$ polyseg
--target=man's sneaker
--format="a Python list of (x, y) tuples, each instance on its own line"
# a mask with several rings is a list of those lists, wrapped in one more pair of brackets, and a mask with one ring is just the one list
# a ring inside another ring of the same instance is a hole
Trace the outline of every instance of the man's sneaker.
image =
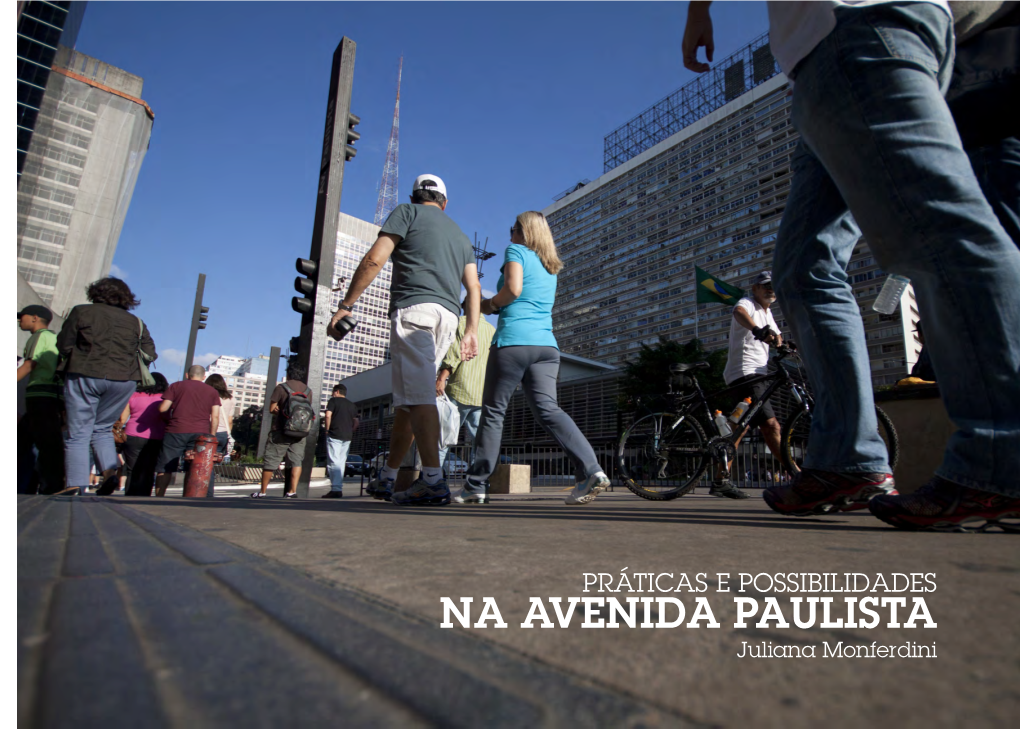
[(739, 499), (746, 499), (751, 496), (733, 485), (729, 478), (713, 482), (709, 492), (710, 495), (722, 498)]
[(867, 509), (871, 500), (876, 497), (885, 495), (894, 496), (900, 495), (894, 485), (886, 485), (867, 490), (856, 500), (841, 507), (841, 511), (846, 512), (862, 510)]
[(569, 505), (582, 504), (588, 504), (595, 500), (599, 493), (608, 489), (611, 485), (610, 479), (602, 471), (577, 484), (565, 500), (565, 504)]
[(906, 495), (878, 495), (867, 504), (874, 516), (898, 528), (966, 532), (965, 523), (984, 522), (978, 529), (983, 530), (995, 526), (1009, 532), (1020, 531), (1020, 524), (1001, 522), (1006, 519), (1020, 519), (1020, 498), (1006, 496), (966, 487), (936, 476), (917, 491)]
[(405, 491), (393, 493), (391, 497), (391, 502), (396, 505), (405, 506), (439, 506), (451, 504), (451, 495), (447, 483), (442, 479), (434, 485), (428, 485), (423, 478), (417, 478)]
[(366, 490), (372, 497), (378, 500), (390, 501), (393, 493), (394, 485), (394, 480), (387, 480), (377, 479), (370, 482)]
[(292, 499), (296, 499), (298, 495), (297, 495), (296, 491), (294, 492), (285, 492), (283, 495), (284, 498)]
[(261, 492), (254, 492), (250, 494), (250, 498), (256, 499), (263, 498), (267, 495)]
[(322, 495), (321, 498), (325, 498), (336, 499), (344, 497), (342, 491), (336, 490), (330, 490), (330, 491)]
[(805, 469), (798, 473), (790, 484), (768, 487), (762, 496), (771, 509), (783, 515), (804, 516), (833, 513), (868, 496), (893, 490), (895, 485), (892, 475), (887, 473), (839, 473)]
[(460, 504), (489, 504), (488, 490), (489, 484), (487, 481), (481, 483), (468, 479), (465, 487), (453, 497), (453, 502)]

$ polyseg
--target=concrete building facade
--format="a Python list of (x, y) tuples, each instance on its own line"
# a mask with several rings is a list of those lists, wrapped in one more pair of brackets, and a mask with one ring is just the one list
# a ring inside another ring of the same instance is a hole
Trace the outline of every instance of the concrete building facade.
[[(261, 354), (255, 357), (243, 358), (232, 356), (220, 356), (206, 368), (207, 374), (217, 373), (223, 376), (235, 402), (234, 412), (236, 416), (252, 405), (263, 408), (268, 377), (270, 358)], [(277, 382), (282, 382), (285, 375), (282, 362)]]
[[(593, 182), (579, 186), (544, 210), (564, 261), (553, 316), (555, 334), (563, 352), (617, 364), (636, 354), (642, 344), (654, 345), (660, 337), (683, 341), (699, 337), (708, 349), (727, 347), (732, 309), (721, 304), (696, 304), (695, 265), (749, 292), (753, 275), (772, 266), (772, 255), (791, 179), (790, 160), (800, 138), (791, 125), (789, 83), (782, 73), (759, 73), (768, 37), (745, 54), (754, 59), (753, 77), (745, 83), (743, 62), (716, 64), (721, 86), (727, 93), (721, 106), (690, 121), (678, 131), (622, 161)], [(888, 385), (907, 375), (921, 348), (913, 329), (918, 316), (913, 294), (908, 290), (898, 311), (886, 317), (870, 309), (885, 279), (864, 239), (860, 239), (847, 271), (865, 323), (874, 386)], [(780, 307), (772, 307), (779, 326), (788, 332)]]
[(48, 78), (18, 187), (17, 228), (18, 271), (55, 313), (64, 317), (74, 305), (84, 303), (87, 284), (108, 275), (151, 132), (154, 114), (140, 97), (143, 79), (61, 45)]

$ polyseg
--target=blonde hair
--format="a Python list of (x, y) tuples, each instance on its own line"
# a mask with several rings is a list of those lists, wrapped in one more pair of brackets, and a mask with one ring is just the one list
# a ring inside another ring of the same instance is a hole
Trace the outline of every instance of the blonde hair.
[(517, 216), (517, 221), (525, 241), (525, 245), (536, 253), (545, 268), (550, 274), (557, 275), (562, 269), (564, 265), (558, 255), (553, 237), (546, 219), (542, 213), (535, 211), (527, 211)]

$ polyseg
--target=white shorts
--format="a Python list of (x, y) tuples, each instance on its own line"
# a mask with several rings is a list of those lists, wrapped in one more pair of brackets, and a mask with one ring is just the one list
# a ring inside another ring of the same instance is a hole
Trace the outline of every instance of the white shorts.
[(436, 404), (436, 380), (439, 367), (455, 337), (460, 317), (441, 305), (433, 303), (420, 303), (396, 310), (391, 316), (390, 350), (392, 365), (393, 407), (398, 408), (415, 405)]

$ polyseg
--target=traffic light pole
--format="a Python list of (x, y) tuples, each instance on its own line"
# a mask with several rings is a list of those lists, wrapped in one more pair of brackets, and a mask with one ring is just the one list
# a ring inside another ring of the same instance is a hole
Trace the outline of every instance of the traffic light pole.
[(264, 398), (263, 411), (258, 443), (257, 455), (259, 459), (263, 458), (268, 437), (271, 430), (273, 417), (270, 412), (271, 402), (271, 396), (277, 384), (281, 351), (279, 347), (271, 346), (270, 361), (268, 370), (267, 381)]
[[(350, 38), (343, 37), (333, 56), (315, 212), (309, 261), (317, 264), (314, 274), (314, 299), (307, 296), (313, 292), (302, 292), (314, 305), (303, 312), (297, 352), (294, 356), (301, 367), (306, 368), (308, 375), (307, 382), (316, 412), (320, 411), (319, 399), (322, 387), (328, 324), (332, 316), (331, 306), (344, 162), (355, 153), (349, 143), (359, 136), (350, 129), (358, 120), (349, 113), (356, 45)], [(306, 440), (305, 454), (297, 490), (299, 498), (307, 498), (319, 433), (317, 421)]]
[(187, 380), (187, 374), (193, 363), (198, 330), (205, 327), (202, 322), (203, 316), (203, 305), (202, 305), (206, 275), (201, 273), (199, 275), (194, 305), (188, 345), (182, 378)]

